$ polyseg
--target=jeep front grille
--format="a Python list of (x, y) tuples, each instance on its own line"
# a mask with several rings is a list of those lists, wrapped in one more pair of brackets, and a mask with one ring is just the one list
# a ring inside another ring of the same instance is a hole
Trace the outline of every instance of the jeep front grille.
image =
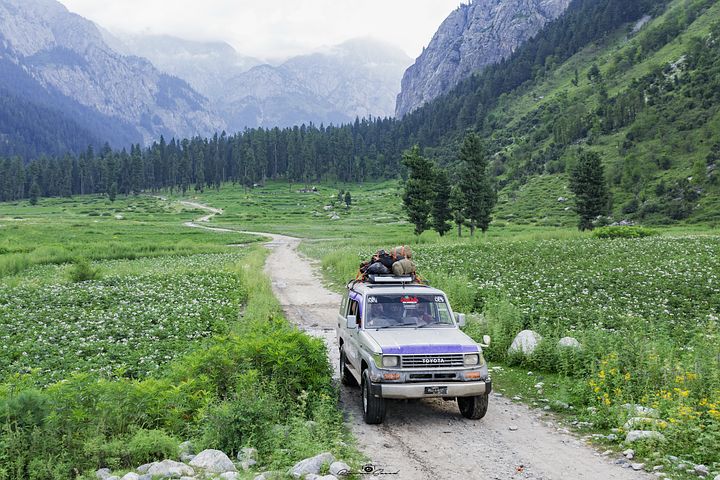
[(447, 354), (443, 355), (401, 355), (401, 368), (441, 368), (464, 367), (464, 358), (463, 354)]

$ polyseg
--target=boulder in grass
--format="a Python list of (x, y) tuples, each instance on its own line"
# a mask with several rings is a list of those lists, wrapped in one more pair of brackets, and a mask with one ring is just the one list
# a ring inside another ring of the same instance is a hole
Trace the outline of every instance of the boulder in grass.
[(533, 353), (542, 339), (541, 335), (531, 330), (524, 330), (518, 333), (508, 349), (508, 353), (512, 354), (515, 353), (521, 353), (525, 355), (529, 355)]
[(350, 471), (350, 466), (343, 462), (337, 461), (330, 465), (330, 474), (337, 476), (349, 475)]
[(148, 469), (147, 473), (153, 477), (176, 478), (184, 476), (194, 476), (195, 474), (193, 468), (183, 463), (171, 460), (164, 460), (161, 462), (156, 462)]
[(643, 440), (664, 441), (666, 437), (661, 433), (656, 431), (640, 430), (632, 430), (627, 433), (625, 441), (627, 443), (632, 443)]
[(96, 471), (96, 478), (99, 480), (104, 480), (111, 476), (111, 470), (108, 468), (102, 468)]
[(318, 475), (321, 469), (324, 464), (330, 465), (335, 462), (335, 458), (330, 452), (325, 452), (310, 458), (304, 459), (293, 466), (287, 473), (294, 478), (302, 478), (308, 474), (313, 474)]
[(199, 453), (190, 462), (190, 466), (203, 469), (208, 472), (215, 473), (235, 472), (238, 470), (227, 455), (221, 451), (212, 449), (206, 449)]
[(137, 473), (131, 472), (129, 473), (128, 473), (121, 478), (121, 480), (138, 480), (141, 478), (140, 477)]
[(558, 341), (558, 347), (565, 348), (573, 348), (578, 349), (582, 348), (580, 343), (576, 338), (567, 336), (562, 338)]

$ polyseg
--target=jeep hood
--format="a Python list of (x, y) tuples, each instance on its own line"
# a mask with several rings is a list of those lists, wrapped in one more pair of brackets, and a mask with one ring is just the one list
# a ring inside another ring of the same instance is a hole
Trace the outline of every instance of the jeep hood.
[(367, 330), (364, 332), (381, 347), (383, 354), (395, 354), (399, 355), (406, 354), (437, 354), (472, 353), (480, 350), (478, 345), (468, 336), (458, 329), (451, 328), (435, 329), (404, 329)]

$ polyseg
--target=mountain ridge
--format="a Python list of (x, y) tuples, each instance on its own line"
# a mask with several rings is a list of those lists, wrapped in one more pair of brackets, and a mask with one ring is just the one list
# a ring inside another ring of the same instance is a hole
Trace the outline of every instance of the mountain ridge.
[(461, 5), (447, 16), (421, 54), (403, 75), (401, 90), (397, 97), (395, 116), (400, 118), (431, 100), (450, 90), (464, 79), (485, 67), (499, 62), (512, 54), (519, 45), (536, 34), (544, 25), (556, 18), (566, 10), (571, 0), (477, 0)]

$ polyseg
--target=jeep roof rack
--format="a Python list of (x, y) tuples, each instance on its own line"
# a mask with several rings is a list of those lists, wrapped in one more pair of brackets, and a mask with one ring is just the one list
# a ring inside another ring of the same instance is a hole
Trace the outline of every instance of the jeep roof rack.
[(347, 288), (352, 290), (355, 285), (360, 284), (370, 288), (383, 286), (408, 285), (429, 287), (428, 283), (419, 279), (414, 275), (402, 275), (398, 276), (390, 274), (371, 274), (362, 280), (358, 279), (352, 280), (347, 284)]

